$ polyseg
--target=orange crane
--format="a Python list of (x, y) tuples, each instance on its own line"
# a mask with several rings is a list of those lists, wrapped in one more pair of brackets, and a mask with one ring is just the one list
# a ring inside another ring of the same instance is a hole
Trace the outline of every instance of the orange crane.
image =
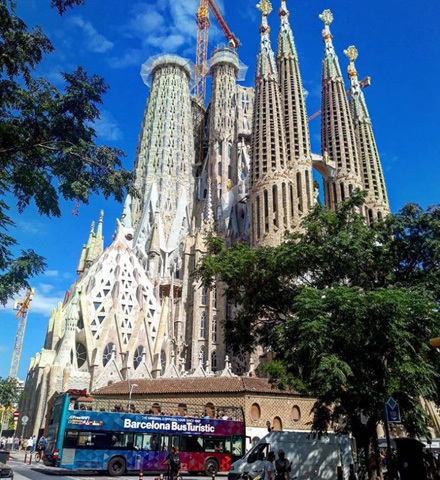
[(204, 105), (206, 85), (206, 76), (208, 72), (208, 64), (207, 60), (208, 54), (208, 35), (210, 23), (209, 16), (210, 9), (223, 32), (230, 48), (238, 48), (241, 44), (237, 37), (232, 33), (221, 14), (214, 0), (200, 0), (200, 5), (197, 12), (196, 19), (198, 30), (195, 69), (195, 80), (194, 95), (202, 105)]

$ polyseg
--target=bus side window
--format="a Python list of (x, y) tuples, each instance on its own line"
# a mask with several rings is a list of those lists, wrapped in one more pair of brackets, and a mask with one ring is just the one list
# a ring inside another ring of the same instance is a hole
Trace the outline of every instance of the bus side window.
[(153, 434), (151, 438), (150, 445), (151, 448), (150, 449), (154, 451), (160, 451), (161, 443), (160, 435), (158, 434)]
[(137, 450), (142, 450), (143, 446), (143, 434), (136, 434), (135, 437), (134, 448)]
[(243, 453), (243, 446), (242, 437), (238, 436), (233, 436), (232, 439), (232, 446), (233, 444), (232, 450), (232, 454), (235, 456), (239, 456), (241, 457)]
[(169, 436), (167, 435), (162, 435), (161, 438), (161, 451), (168, 451), (169, 447), (168, 446), (169, 440)]
[(112, 433), (111, 436), (109, 444), (110, 444), (110, 447), (121, 447), (122, 445), (122, 435), (117, 433)]
[(192, 436), (182, 436), (181, 439), (181, 451), (190, 452), (202, 452), (204, 451), (203, 442), (203, 438), (194, 436), (190, 435)]
[(63, 447), (68, 448), (74, 448), (77, 446), (78, 436), (78, 432), (72, 431), (67, 431), (65, 437), (63, 444)]
[(132, 450), (134, 447), (134, 434), (132, 433), (126, 433), (123, 435), (123, 439), (122, 446), (130, 450)]
[(177, 447), (179, 450), (180, 452), (180, 436), (178, 435), (172, 435), (171, 438), (171, 443), (169, 447), (170, 449), (172, 445), (173, 446)]

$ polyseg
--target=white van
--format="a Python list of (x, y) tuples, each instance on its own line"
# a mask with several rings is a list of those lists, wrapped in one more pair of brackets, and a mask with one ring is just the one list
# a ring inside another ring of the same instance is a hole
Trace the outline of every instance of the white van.
[(330, 433), (319, 437), (309, 431), (275, 431), (268, 434), (263, 438), (241, 459), (232, 464), (227, 480), (237, 480), (242, 474), (246, 474), (252, 479), (263, 472), (263, 463), (269, 451), (274, 451), (277, 459), (279, 449), (284, 451), (286, 456), (292, 465), (289, 475), (291, 479), (295, 477), (299, 480), (305, 478), (320, 480), (349, 480), (350, 474), (350, 465), (354, 464), (352, 452), (352, 440), (347, 436)]

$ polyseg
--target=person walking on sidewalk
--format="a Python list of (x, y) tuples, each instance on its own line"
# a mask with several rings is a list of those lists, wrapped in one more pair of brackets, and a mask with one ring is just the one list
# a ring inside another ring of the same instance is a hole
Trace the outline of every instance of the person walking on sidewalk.
[(33, 450), (33, 438), (32, 436), (28, 438), (26, 444), (26, 451), (28, 452), (32, 452)]
[(272, 451), (270, 451), (267, 456), (267, 459), (265, 460), (263, 465), (262, 480), (275, 480), (275, 468), (273, 463), (275, 459), (275, 453)]

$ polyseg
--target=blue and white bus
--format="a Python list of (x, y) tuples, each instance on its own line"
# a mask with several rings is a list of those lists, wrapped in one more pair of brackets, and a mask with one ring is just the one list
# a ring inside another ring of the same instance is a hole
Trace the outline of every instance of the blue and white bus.
[(120, 412), (110, 412), (76, 409), (69, 393), (59, 394), (55, 399), (49, 421), (47, 442), (44, 464), (77, 470), (107, 471), (111, 476), (121, 475), (127, 471), (141, 470), (155, 472), (165, 472), (167, 468), (165, 460), (172, 446), (179, 448), (182, 470), (194, 473), (202, 472), (210, 476), (214, 472), (227, 472), (233, 462), (242, 456), (245, 443), (245, 426), (241, 409), (233, 408), (237, 415), (227, 419), (204, 417), (194, 417), (174, 415), (162, 415)]

